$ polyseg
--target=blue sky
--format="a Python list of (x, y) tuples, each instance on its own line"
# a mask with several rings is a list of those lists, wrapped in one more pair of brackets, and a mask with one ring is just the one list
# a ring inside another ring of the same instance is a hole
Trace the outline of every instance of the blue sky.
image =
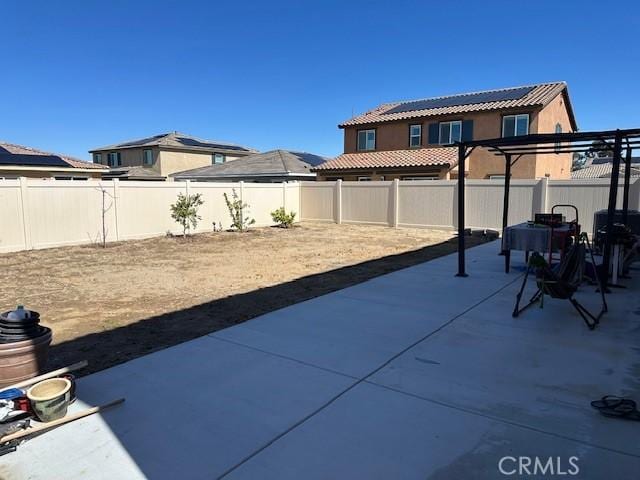
[(0, 139), (88, 159), (89, 148), (175, 129), (208, 139), (231, 141), (260, 149), (287, 148), (334, 156), (342, 151), (342, 134), (336, 124), (382, 102), (558, 80), (567, 80), (580, 130), (640, 127), (640, 7), (637, 2), (493, 1), (474, 2), (386, 1), (199, 2), (195, 1), (31, 1), (5, 0), (1, 5)]

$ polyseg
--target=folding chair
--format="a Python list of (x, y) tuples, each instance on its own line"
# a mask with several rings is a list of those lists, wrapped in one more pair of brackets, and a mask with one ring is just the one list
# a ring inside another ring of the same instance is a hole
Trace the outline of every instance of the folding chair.
[[(516, 304), (512, 316), (516, 317), (526, 309), (535, 303), (539, 302), (542, 309), (544, 294), (552, 298), (569, 300), (589, 328), (594, 329), (601, 317), (608, 310), (603, 289), (599, 288), (603, 306), (597, 315), (590, 312), (573, 297), (584, 277), (587, 249), (590, 254), (592, 263), (595, 267), (595, 262), (590, 244), (586, 233), (581, 233), (574, 244), (568, 250), (559, 264), (552, 269), (541, 254), (535, 253), (530, 257), (521, 288), (517, 296)], [(531, 298), (528, 304), (520, 309), (520, 302), (531, 270), (535, 270), (537, 290)], [(597, 287), (601, 287), (599, 278), (596, 274)]]

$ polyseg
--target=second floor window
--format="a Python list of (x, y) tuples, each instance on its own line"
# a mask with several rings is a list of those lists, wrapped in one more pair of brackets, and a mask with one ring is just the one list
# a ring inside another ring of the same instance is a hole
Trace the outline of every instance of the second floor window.
[(421, 143), (422, 131), (422, 126), (418, 124), (419, 125), (409, 125), (409, 147), (420, 147), (422, 142)]
[[(561, 124), (557, 123), (555, 127), (555, 133), (557, 134), (561, 134), (562, 132), (562, 128)], [(554, 146), (556, 147), (554, 149), (557, 154), (561, 149), (561, 142), (556, 142)]]
[(108, 153), (108, 166), (111, 167), (118, 167), (122, 165), (121, 157), (121, 153), (119, 152), (110, 152), (112, 153)]
[(215, 164), (221, 164), (225, 162), (225, 155), (224, 155), (220, 153), (214, 153), (212, 159), (212, 163)]
[(153, 165), (153, 154), (151, 149), (146, 149), (144, 150), (143, 151), (143, 163), (146, 167), (147, 166)]
[(102, 154), (100, 153), (94, 153), (93, 156), (93, 162), (97, 164), (101, 164), (102, 162)]
[(373, 128), (368, 130), (359, 130), (357, 136), (357, 150), (360, 151), (375, 150), (375, 136), (376, 132)]
[(502, 137), (509, 137), (525, 135), (529, 134), (529, 114), (519, 114), (517, 115), (507, 115), (503, 117), (502, 132)]
[(462, 135), (462, 121), (452, 121), (450, 122), (441, 122), (439, 125), (439, 143), (442, 145), (447, 145), (452, 144), (456, 142), (460, 142)]

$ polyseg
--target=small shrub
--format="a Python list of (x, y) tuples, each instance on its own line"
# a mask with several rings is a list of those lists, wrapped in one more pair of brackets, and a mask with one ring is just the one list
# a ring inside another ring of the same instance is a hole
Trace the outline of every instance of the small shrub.
[(271, 216), (274, 222), (280, 227), (284, 228), (288, 228), (292, 227), (295, 219), (296, 213), (292, 211), (287, 214), (284, 207), (280, 207), (280, 208), (272, 212), (271, 211)]
[(255, 223), (255, 219), (251, 218), (248, 216), (244, 217), (244, 211), (249, 209), (249, 204), (243, 203), (237, 194), (235, 189), (232, 189), (232, 198), (231, 200), (225, 192), (223, 195), (231, 217), (231, 227), (241, 232), (246, 231), (249, 227)]
[(204, 203), (201, 198), (201, 194), (190, 195), (186, 195), (179, 193), (177, 202), (170, 206), (172, 218), (183, 227), (183, 236), (187, 236), (191, 229), (191, 228), (196, 229), (198, 221), (202, 218), (197, 213), (199, 207)]

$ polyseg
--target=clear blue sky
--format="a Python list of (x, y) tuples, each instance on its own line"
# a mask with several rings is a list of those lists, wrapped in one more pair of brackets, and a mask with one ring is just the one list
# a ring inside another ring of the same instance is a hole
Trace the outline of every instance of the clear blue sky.
[(637, 1), (481, 1), (434, 2), (428, 1), (270, 1), (266, 2), (150, 1), (44, 1), (4, 0), (0, 6), (2, 22), (0, 49), (0, 139), (85, 158), (92, 147), (173, 130), (207, 138), (249, 145), (262, 150), (282, 147), (332, 156), (342, 151), (342, 134), (336, 124), (382, 102), (557, 80), (567, 80), (580, 129), (640, 127), (640, 8)]

